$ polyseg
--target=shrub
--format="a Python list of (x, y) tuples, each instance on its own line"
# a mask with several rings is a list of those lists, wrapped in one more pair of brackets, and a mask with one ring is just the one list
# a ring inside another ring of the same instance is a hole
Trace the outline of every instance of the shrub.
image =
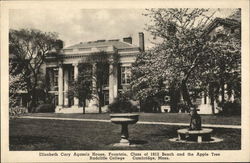
[(10, 107), (9, 110), (9, 115), (11, 119), (15, 118), (24, 114), (27, 113), (27, 108), (23, 107), (15, 106), (17, 107)]
[(177, 110), (183, 112), (181, 113), (189, 112), (189, 108), (185, 103), (181, 102), (182, 103), (177, 104)]
[(112, 103), (108, 106), (109, 112), (116, 113), (126, 113), (137, 112), (138, 110), (138, 108), (134, 105), (133, 104), (127, 97), (120, 95), (116, 98), (115, 99), (113, 103)]
[(222, 107), (222, 111), (219, 113), (222, 115), (240, 115), (241, 113), (241, 103), (238, 101), (230, 102), (232, 101), (228, 101), (223, 104), (220, 103), (219, 106)]
[(55, 112), (55, 108), (53, 104), (40, 104), (40, 105), (32, 110), (33, 113), (42, 113), (51, 112)]

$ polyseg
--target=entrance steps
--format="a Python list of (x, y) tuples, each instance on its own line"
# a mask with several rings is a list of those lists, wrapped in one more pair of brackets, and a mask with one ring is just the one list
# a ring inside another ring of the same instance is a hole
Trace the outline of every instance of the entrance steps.
[[(71, 106), (73, 107), (61, 107), (57, 106), (55, 110), (55, 113), (68, 113), (66, 114), (71, 113), (83, 113), (83, 107)], [(90, 107), (85, 107), (85, 113), (99, 113), (99, 108), (95, 106), (88, 106)], [(108, 112), (108, 106), (106, 105), (104, 106), (103, 106), (101, 110), (102, 110), (102, 113)]]

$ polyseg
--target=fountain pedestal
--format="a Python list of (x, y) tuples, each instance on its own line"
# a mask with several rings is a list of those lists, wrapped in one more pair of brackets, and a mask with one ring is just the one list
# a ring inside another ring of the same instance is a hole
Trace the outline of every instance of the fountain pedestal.
[(116, 146), (129, 146), (130, 144), (130, 142), (128, 138), (129, 138), (128, 127), (129, 124), (135, 124), (138, 120), (139, 116), (138, 114), (126, 113), (123, 113), (119, 114), (110, 114), (111, 122), (116, 124), (120, 124), (121, 126), (121, 139), (119, 143), (113, 145)]

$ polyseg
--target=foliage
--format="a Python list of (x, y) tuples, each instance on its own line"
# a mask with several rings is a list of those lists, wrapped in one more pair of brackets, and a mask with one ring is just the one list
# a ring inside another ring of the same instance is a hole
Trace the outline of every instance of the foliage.
[(134, 105), (132, 103), (129, 97), (126, 96), (122, 94), (121, 94), (116, 98), (115, 99), (113, 103), (109, 104), (108, 108), (110, 112), (115, 113), (129, 113), (138, 111), (138, 108)]
[[(221, 102), (224, 103), (224, 101), (229, 100), (232, 95), (234, 95), (236, 99), (241, 97), (241, 75), (240, 71), (241, 55), (241, 47), (240, 32), (238, 33), (236, 32), (232, 34), (220, 32), (217, 32), (213, 38), (213, 40), (208, 42), (208, 44), (211, 49), (210, 53), (213, 60), (207, 63), (211, 66), (207, 71), (203, 72), (201, 80), (204, 85), (209, 85), (207, 92), (210, 97), (212, 106), (214, 105), (214, 101), (218, 101), (219, 95), (221, 95)], [(225, 100), (225, 93), (226, 91), (229, 98)], [(227, 86), (225, 89), (225, 84)]]
[(208, 74), (216, 76), (215, 79), (221, 79), (225, 72), (220, 66), (224, 66), (225, 70), (231, 73), (238, 66), (235, 60), (238, 62), (240, 55), (240, 43), (234, 37), (226, 35), (223, 39), (209, 40), (204, 34), (206, 28), (213, 20), (213, 14), (207, 9), (188, 9), (184, 8), (176, 9), (153, 9), (147, 10), (146, 16), (150, 18), (151, 22), (147, 26), (147, 30), (159, 41), (155, 43), (155, 47), (146, 52), (139, 55), (132, 70), (133, 76), (132, 88), (136, 95), (137, 99), (145, 99), (149, 96), (152, 96), (165, 91), (169, 91), (168, 88), (172, 90), (180, 90), (184, 103), (189, 107), (194, 107), (190, 93), (190, 90), (194, 90), (206, 87), (209, 82)]
[(16, 71), (15, 68), (12, 67), (12, 64), (10, 64), (10, 70), (12, 70), (9, 74), (9, 114), (10, 118), (14, 118), (23, 114), (26, 113), (26, 108), (24, 107), (19, 106), (21, 96), (20, 91), (24, 91), (26, 90), (26, 86), (24, 81), (21, 75), (19, 74), (16, 75), (12, 73)]
[(227, 18), (233, 19), (239, 21), (241, 21), (241, 9), (240, 8), (234, 9), (233, 13)]
[(161, 111), (161, 105), (163, 104), (163, 100), (165, 95), (159, 93), (153, 96), (150, 96), (145, 99), (141, 100), (141, 104), (140, 108), (141, 106), (140, 110), (146, 112), (151, 112), (160, 113)]
[(44, 62), (46, 54), (55, 47), (57, 42), (57, 36), (55, 33), (45, 32), (33, 29), (27, 29), (15, 30), (11, 29), (9, 33), (9, 52), (13, 57), (12, 59), (14, 63), (14, 67), (12, 68), (17, 68), (15, 74), (20, 74), (24, 80), (27, 87), (27, 91), (31, 102), (31, 107), (30, 105), (29, 112), (31, 108), (37, 105), (37, 100), (38, 96), (37, 89), (39, 78), (41, 75), (41, 67)]
[(177, 104), (177, 110), (181, 111), (182, 113), (189, 112), (189, 108), (185, 103), (181, 102)]
[(152, 97), (163, 92), (164, 92), (168, 90), (164, 87), (163, 81), (163, 77), (161, 76), (153, 75), (154, 71), (155, 70), (151, 67), (153, 63), (154, 54), (150, 51), (147, 53), (141, 53), (138, 55), (136, 60), (132, 68), (132, 79), (131, 83), (132, 89), (135, 95), (135, 98), (142, 100), (144, 100), (149, 97)]
[[(69, 93), (69, 96), (74, 96), (78, 98), (79, 100), (83, 102), (83, 108), (85, 109), (86, 104), (85, 103), (86, 100), (92, 98), (92, 73), (91, 66), (90, 64), (80, 63), (78, 65), (78, 69), (82, 71), (79, 71), (76, 81), (72, 81), (74, 82), (70, 84), (70, 85), (68, 93)], [(85, 113), (85, 110), (84, 111)]]
[[(9, 75), (9, 106), (10, 108), (13, 107), (17, 106), (19, 101), (20, 96), (20, 92), (19, 94), (18, 91), (22, 91), (26, 90), (26, 86), (24, 81), (21, 75), (22, 74), (14, 75), (11, 73)], [(11, 64), (10, 66), (10, 70), (12, 68)]]
[[(203, 65), (209, 49), (206, 45), (205, 40), (201, 38), (201, 33), (212, 17), (204, 15), (209, 11), (206, 9), (150, 9), (146, 15), (150, 17), (153, 23), (146, 26), (153, 36), (162, 40), (162, 42), (157, 44), (153, 49), (139, 57), (138, 62), (142, 59), (142, 63), (137, 64), (136, 68), (139, 73), (135, 73), (136, 79), (133, 87), (134, 89), (145, 86), (147, 88), (141, 89), (144, 93), (149, 90), (155, 94), (162, 90), (167, 88), (171, 85), (175, 85), (176, 88), (180, 87), (185, 101), (190, 107), (192, 105), (187, 86), (195, 87), (197, 82), (196, 71), (200, 65)], [(160, 83), (165, 86), (159, 87)], [(188, 79), (192, 78), (192, 80)]]
[(236, 100), (235, 101), (231, 102), (233, 101), (228, 101), (224, 103), (220, 102), (218, 105), (222, 108), (222, 111), (218, 114), (223, 115), (241, 115), (241, 105), (240, 101)]
[(12, 119), (22, 115), (26, 113), (27, 113), (27, 108), (18, 106), (14, 106), (16, 107), (9, 107), (9, 113), (10, 119)]
[(40, 104), (40, 105), (32, 110), (33, 113), (44, 113), (55, 112), (55, 108), (53, 104)]

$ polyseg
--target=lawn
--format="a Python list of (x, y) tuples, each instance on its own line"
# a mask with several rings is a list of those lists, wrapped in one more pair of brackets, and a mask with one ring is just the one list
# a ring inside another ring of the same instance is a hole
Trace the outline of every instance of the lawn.
[[(139, 113), (140, 115), (140, 121), (158, 122), (179, 123), (189, 123), (190, 121), (190, 117), (188, 114), (178, 113)], [(110, 118), (108, 113), (102, 114), (79, 114), (81, 113), (75, 114), (71, 114), (53, 113), (30, 113), (26, 115), (44, 117), (53, 117), (70, 118), (89, 119), (100, 119), (109, 120)], [(241, 117), (239, 116), (228, 116), (210, 115), (201, 115), (203, 125), (204, 124), (211, 124), (230, 125), (240, 125), (241, 123)]]
[(140, 144), (136, 147), (129, 147), (123, 148), (113, 147), (112, 144), (119, 142), (120, 136), (120, 126), (111, 123), (99, 122), (66, 121), (60, 120), (18, 119), (19, 118), (10, 120), (10, 150), (16, 151), (37, 150), (119, 150), (123, 149), (126, 150), (193, 150), (239, 150), (241, 147), (241, 130), (237, 129), (214, 129), (213, 136), (224, 139), (224, 142), (205, 144), (186, 144), (171, 142), (167, 139), (177, 137), (176, 130), (183, 127), (178, 126), (156, 125), (134, 124), (136, 125), (129, 125), (130, 139), (133, 143)]

